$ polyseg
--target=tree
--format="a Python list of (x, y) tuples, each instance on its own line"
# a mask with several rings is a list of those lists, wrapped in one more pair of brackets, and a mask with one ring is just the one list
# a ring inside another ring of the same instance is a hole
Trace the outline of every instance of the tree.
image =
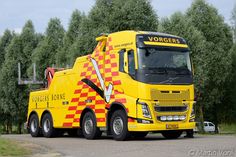
[(224, 122), (231, 123), (235, 123), (236, 119), (236, 94), (235, 96), (236, 90), (236, 70), (235, 72), (236, 66), (236, 3), (232, 12), (232, 30), (234, 38), (234, 43), (231, 49), (232, 59), (232, 67), (230, 70), (231, 75), (230, 75), (229, 79), (229, 83), (226, 89), (227, 89), (226, 97), (224, 99), (225, 105), (222, 107), (224, 107), (222, 110), (224, 116), (223, 118)]
[(68, 61), (69, 65), (73, 65), (73, 64), (77, 57), (84, 55), (85, 55), (92, 52), (94, 47), (95, 47), (96, 43), (95, 39), (94, 39), (98, 34), (98, 33), (94, 27), (91, 20), (89, 20), (84, 14), (81, 19), (81, 23), (78, 31), (79, 33), (78, 37), (76, 39), (73, 44), (69, 47), (68, 57)]
[(63, 45), (64, 29), (59, 19), (55, 18), (54, 18), (50, 20), (46, 31), (44, 39), (42, 40), (34, 51), (32, 55), (32, 58), (34, 64), (35, 62), (37, 66), (38, 65), (37, 73), (38, 71), (38, 79), (42, 80), (44, 77), (44, 71), (47, 67), (52, 66), (56, 64), (56, 57), (60, 50), (62, 49)]
[(195, 0), (190, 8), (187, 12), (187, 16), (191, 21), (194, 27), (202, 33), (205, 38), (207, 42), (206, 52), (207, 52), (205, 60), (208, 66), (204, 69), (207, 73), (207, 77), (204, 81), (205, 86), (202, 91), (206, 94), (201, 94), (201, 98), (207, 113), (206, 116), (207, 119), (211, 120), (217, 124), (220, 122), (221, 110), (222, 101), (225, 95), (226, 91), (225, 87), (228, 82), (227, 80), (230, 74), (231, 62), (232, 62), (231, 57), (230, 51), (232, 44), (232, 35), (230, 29), (228, 25), (224, 23), (224, 19), (218, 13), (217, 9), (207, 3), (203, 0)]
[(6, 29), (4, 33), (0, 40), (0, 68), (1, 70), (1, 66), (4, 61), (6, 50), (6, 49), (10, 43), (13, 37), (13, 34), (9, 31), (11, 30)]
[(64, 42), (63, 48), (59, 52), (57, 55), (57, 61), (58, 65), (62, 66), (66, 66), (64, 65), (69, 64), (69, 60), (73, 54), (71, 54), (70, 48), (74, 43), (78, 37), (80, 33), (79, 29), (81, 24), (82, 17), (83, 15), (76, 9), (72, 14), (69, 25), (68, 31), (66, 32), (63, 40)]
[[(8, 30), (6, 30), (3, 35), (0, 39), (0, 79), (2, 76), (1, 71), (2, 65), (5, 60), (5, 55), (7, 48), (11, 41), (14, 35)], [(8, 128), (9, 124), (7, 125), (5, 124), (6, 120), (8, 117), (9, 116), (5, 114), (4, 110), (4, 106), (3, 101), (1, 101), (3, 98), (3, 93), (2, 88), (0, 88), (0, 116), (1, 114), (0, 119), (0, 124), (4, 125), (3, 126), (4, 131), (8, 133), (9, 133), (10, 128), (9, 127)], [(2, 87), (2, 86), (0, 83), (0, 87)]]
[(108, 22), (108, 26), (111, 32), (114, 32), (124, 30), (139, 30), (152, 31), (156, 31), (158, 26), (158, 18), (149, 0), (135, 0), (137, 1), (131, 0), (114, 0), (109, 4), (111, 5), (110, 10), (109, 17), (108, 15), (109, 20), (106, 22)]
[(21, 34), (14, 36), (9, 46), (6, 51), (5, 60), (2, 67), (1, 72), (0, 83), (2, 87), (2, 92), (1, 103), (4, 109), (4, 113), (6, 116), (8, 122), (10, 119), (10, 124), (13, 120), (17, 124), (18, 128), (18, 133), (21, 133), (23, 123), (26, 119), (27, 108), (29, 91), (27, 86), (19, 86), (17, 80), (17, 65), (19, 62), (22, 63), (22, 77), (26, 76), (26, 68), (31, 64), (30, 60), (31, 54), (33, 50), (37, 45), (37, 41), (35, 39), (34, 27), (31, 21), (28, 21), (25, 25)]

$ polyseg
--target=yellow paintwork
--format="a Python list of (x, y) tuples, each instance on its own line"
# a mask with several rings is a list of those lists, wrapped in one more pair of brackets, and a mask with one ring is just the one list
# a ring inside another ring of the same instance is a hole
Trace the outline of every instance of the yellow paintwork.
[[(77, 58), (72, 68), (67, 70), (56, 72), (49, 88), (43, 90), (31, 92), (30, 94), (28, 110), (28, 120), (31, 112), (36, 112), (41, 122), (42, 114), (46, 111), (50, 112), (53, 118), (53, 124), (55, 128), (67, 128), (80, 127), (81, 112), (87, 107), (89, 107), (93, 110), (98, 121), (97, 123), (98, 127), (106, 127), (107, 118), (106, 117), (108, 110), (105, 108), (115, 101), (121, 101), (127, 110), (128, 116), (134, 119), (128, 122), (128, 129), (131, 131), (157, 131), (166, 130), (166, 124), (178, 124), (178, 129), (192, 129), (196, 126), (194, 122), (189, 122), (192, 106), (194, 102), (194, 89), (193, 85), (154, 85), (142, 83), (134, 80), (127, 74), (122, 72), (118, 72), (119, 62), (119, 56), (118, 52), (123, 49), (130, 50), (134, 50), (135, 55), (136, 53), (136, 34), (149, 34), (149, 32), (127, 31), (123, 31), (121, 32), (114, 33), (96, 38), (98, 44), (92, 55), (85, 56)], [(88, 76), (90, 80), (95, 80), (97, 86), (101, 88), (96, 74), (93, 68), (91, 69), (92, 64), (89, 58), (94, 58), (100, 66), (99, 69), (105, 82), (105, 87), (108, 87), (109, 83), (113, 84), (112, 96), (109, 103), (103, 103), (104, 99), (93, 91), (80, 80)], [(167, 112), (163, 113), (154, 111), (154, 107), (157, 103), (160, 105), (166, 104), (177, 105), (185, 103), (188, 104), (188, 110), (185, 112), (177, 113)], [(156, 116), (163, 115), (187, 115), (187, 119), (185, 121), (175, 122), (161, 122), (157, 120)], [(189, 97), (183, 102), (183, 98), (174, 96), (174, 94), (169, 98), (165, 98), (165, 96), (157, 96), (160, 100), (156, 101), (156, 95), (151, 92), (157, 93), (162, 90), (169, 91), (179, 91)], [(140, 102), (145, 102), (149, 107), (152, 118), (150, 119), (142, 117), (142, 109), (140, 104), (135, 105), (138, 97)], [(187, 44), (161, 43), (148, 42), (145, 44), (155, 45), (181, 47), (187, 48)], [(137, 118), (149, 120), (153, 120), (152, 124), (137, 123)], [(136, 70), (138, 67), (138, 60), (136, 54), (135, 56)], [(95, 101), (102, 103), (97, 105)], [(82, 102), (79, 106), (77, 102)], [(121, 82), (116, 84), (117, 80)], [(80, 94), (74, 94), (80, 91)], [(106, 47), (105, 53), (104, 51), (104, 47)], [(85, 97), (81, 97), (82, 93)], [(86, 100), (93, 100), (90, 102)]]

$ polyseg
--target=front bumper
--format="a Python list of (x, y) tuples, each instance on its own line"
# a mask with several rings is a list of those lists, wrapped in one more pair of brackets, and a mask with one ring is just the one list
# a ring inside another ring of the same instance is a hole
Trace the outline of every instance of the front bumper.
[[(158, 131), (175, 130), (187, 130), (194, 129), (195, 127), (195, 122), (174, 122), (158, 123), (146, 124), (134, 122), (132, 123), (128, 123), (128, 130), (131, 131)], [(168, 128), (167, 125), (170, 126), (178, 126), (173, 128)]]

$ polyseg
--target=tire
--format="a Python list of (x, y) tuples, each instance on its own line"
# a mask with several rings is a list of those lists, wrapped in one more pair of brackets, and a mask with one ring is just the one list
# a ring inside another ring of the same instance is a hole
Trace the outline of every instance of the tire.
[(56, 136), (56, 131), (53, 126), (53, 123), (51, 115), (48, 113), (47, 113), (43, 116), (42, 121), (42, 132), (45, 138), (46, 137), (48, 138)]
[(184, 137), (189, 138), (194, 138), (194, 133), (193, 129), (189, 129), (191, 130), (186, 130), (186, 136)]
[(177, 130), (172, 130), (170, 131), (166, 131), (162, 132), (162, 135), (167, 139), (176, 139), (180, 137), (183, 131)]
[(96, 124), (96, 120), (94, 114), (90, 112), (87, 112), (83, 117), (82, 124), (82, 128), (83, 136), (87, 139), (95, 139), (101, 136), (101, 132), (99, 128), (98, 128)]
[(112, 115), (110, 125), (111, 131), (113, 138), (114, 139), (118, 141), (123, 141), (127, 139), (130, 135), (129, 131), (128, 130), (128, 119), (126, 114), (125, 111), (121, 110), (119, 110), (115, 111)]
[(131, 133), (132, 137), (137, 138), (143, 138), (147, 136), (148, 132), (133, 132)]
[(35, 114), (34, 114), (30, 116), (29, 125), (29, 131), (32, 137), (38, 137), (42, 136), (41, 130), (39, 126), (39, 120), (37, 115)]

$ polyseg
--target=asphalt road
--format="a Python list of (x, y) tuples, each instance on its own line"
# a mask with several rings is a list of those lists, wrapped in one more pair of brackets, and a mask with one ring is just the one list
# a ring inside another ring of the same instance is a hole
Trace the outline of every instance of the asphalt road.
[(160, 134), (150, 134), (145, 138), (126, 141), (115, 141), (111, 138), (104, 136), (100, 139), (94, 140), (87, 140), (83, 138), (69, 137), (45, 138), (42, 137), (38, 138), (33, 138), (29, 135), (2, 135), (2, 137), (24, 142), (40, 145), (59, 153), (55, 156), (76, 157), (196, 157), (200, 156), (205, 157), (227, 157), (236, 156), (236, 135), (195, 135), (195, 138), (191, 139), (182, 137), (178, 139), (172, 140), (167, 140), (163, 138)]

